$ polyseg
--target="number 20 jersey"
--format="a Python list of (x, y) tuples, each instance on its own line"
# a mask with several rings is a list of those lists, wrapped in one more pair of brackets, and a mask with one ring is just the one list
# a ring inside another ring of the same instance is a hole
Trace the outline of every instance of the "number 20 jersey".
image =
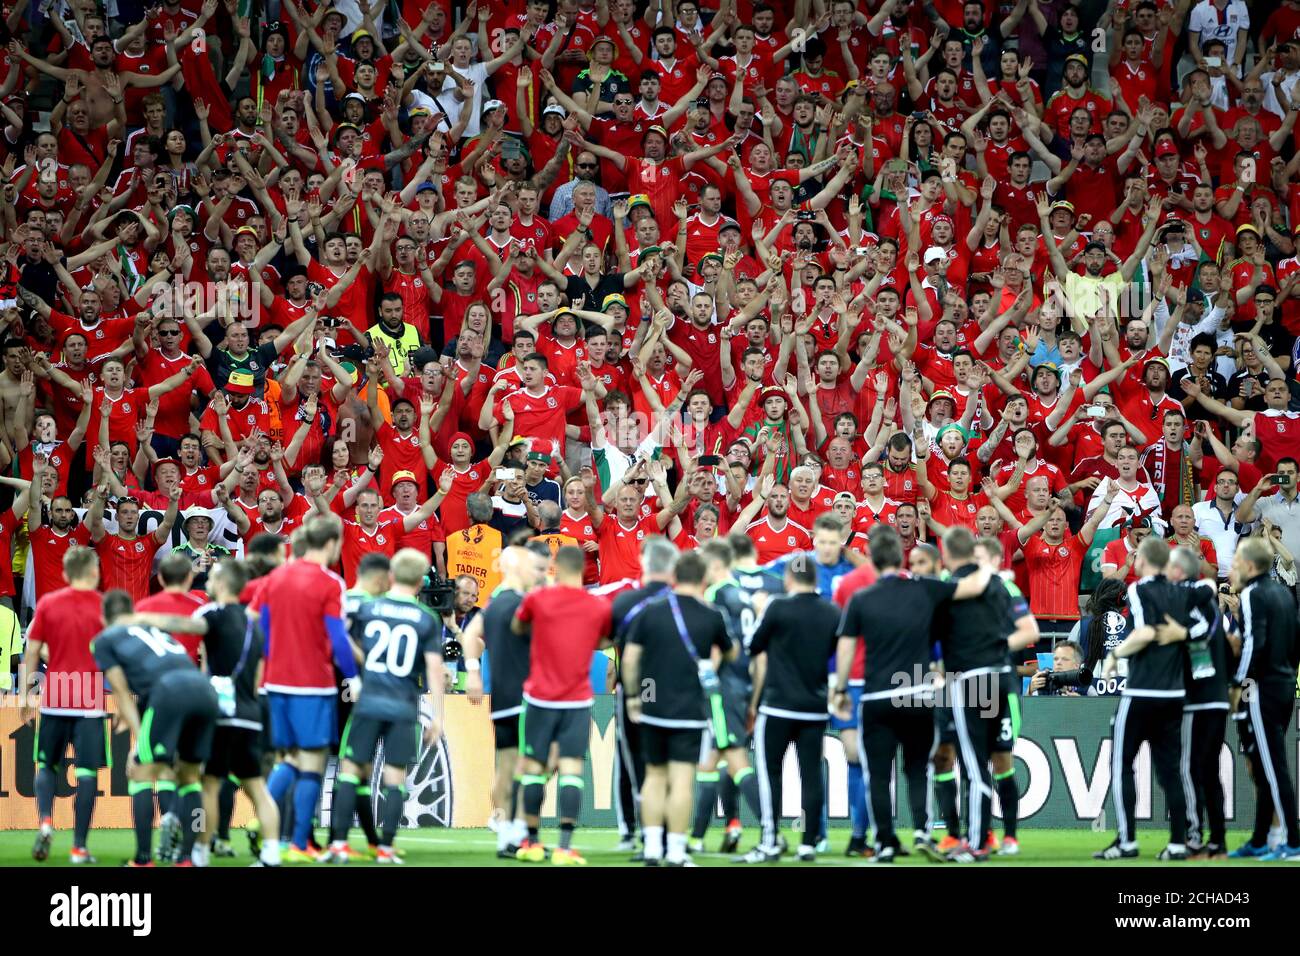
[(362, 650), (364, 658), (361, 692), (353, 712), (357, 715), (385, 721), (418, 721), (418, 703), (426, 653), (442, 654), (443, 624), (432, 611), (413, 599), (389, 594), (360, 604), (351, 619), (351, 635)]

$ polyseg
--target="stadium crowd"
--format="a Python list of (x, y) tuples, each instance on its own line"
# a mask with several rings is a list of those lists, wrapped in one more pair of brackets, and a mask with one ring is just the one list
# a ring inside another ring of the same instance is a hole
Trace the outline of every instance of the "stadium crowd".
[(1233, 562), (1242, 540), (1294, 603), (1300, 538), (1300, 296), (1299, 1), (1253, 9), (1241, 0), (1168, 2), (892, 0), (532, 0), (447, 6), (437, 0), (242, 3), (58, 0), (6, 10), (0, 73), (4, 183), (0, 464), (12, 503), (0, 516), (0, 594), (25, 625), (73, 569), (89, 581), (81, 546), (99, 556), (93, 591), (125, 591), (140, 608), (187, 615), (210, 597), (210, 574), (267, 534), (284, 540), (326, 515), (342, 521), (336, 554), (317, 521), (313, 549), (353, 589), (369, 556), (419, 552), (432, 582), (455, 578), (464, 593), (448, 628), (459, 636), (509, 568), (471, 575), (471, 558), (535, 538), (582, 549), (579, 584), (608, 601), (643, 584), (645, 543), (662, 535), (686, 553), (742, 534), (753, 543), (752, 567), (786, 567), (810, 553), (824, 599), (870, 558), (875, 528), (897, 533), (903, 571), (938, 573), (940, 539), (960, 527), (993, 544), (1038, 636), (1020, 669), (1057, 646), (1068, 683), (1037, 675), (1028, 692), (1116, 696), (1126, 685), (1103, 661), (1144, 625), (1129, 588), (1166, 565), (1145, 538), (1192, 550), (1227, 631), (1240, 630), (1246, 581)]

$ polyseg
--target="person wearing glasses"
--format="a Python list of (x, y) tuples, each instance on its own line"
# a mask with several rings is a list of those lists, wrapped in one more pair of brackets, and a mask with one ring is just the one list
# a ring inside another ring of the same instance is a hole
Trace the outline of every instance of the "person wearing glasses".
[[(192, 357), (184, 352), (185, 336), (180, 320), (164, 315), (154, 316), (152, 327), (137, 324), (133, 339), (138, 366), (137, 374), (142, 384), (147, 387), (159, 384), (189, 367)], [(175, 388), (158, 396), (159, 407), (154, 418), (154, 428), (151, 445), (160, 458), (168, 458), (179, 455), (181, 438), (190, 432), (189, 421), (191, 412), (200, 410), (199, 395), (209, 396), (217, 389), (206, 367), (199, 366), (194, 371), (190, 381), (191, 389)], [(156, 345), (149, 341), (156, 337)]]
[(573, 162), (573, 178), (559, 186), (552, 196), (548, 209), (549, 218), (552, 223), (574, 212), (575, 206), (573, 196), (574, 190), (583, 183), (594, 185), (596, 194), (595, 205), (595, 213), (609, 219), (612, 215), (612, 205), (608, 191), (596, 182), (600, 166), (600, 162), (590, 150), (579, 150), (575, 156)]

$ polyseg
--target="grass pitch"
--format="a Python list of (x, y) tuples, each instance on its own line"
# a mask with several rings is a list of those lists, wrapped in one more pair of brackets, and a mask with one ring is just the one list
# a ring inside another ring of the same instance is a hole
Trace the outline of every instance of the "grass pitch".
[[(1113, 839), (1113, 832), (1097, 833), (1087, 830), (1020, 829), (1021, 853), (1016, 857), (993, 856), (988, 865), (1003, 867), (1065, 866), (1094, 866), (1115, 867), (1152, 865), (1167, 841), (1167, 831), (1151, 829), (1139, 831), (1141, 856), (1135, 860), (1100, 862), (1090, 858)], [(406, 853), (404, 860), (407, 867), (539, 867), (495, 857), (495, 835), (487, 829), (423, 829), (400, 831), (396, 845)], [(56, 831), (49, 859), (40, 864), (30, 858), (35, 831), (0, 831), (0, 867), (69, 866), (70, 831)], [(640, 866), (629, 861), (630, 853), (614, 850), (619, 835), (614, 830), (578, 829), (573, 843), (593, 867)], [(134, 840), (131, 830), (92, 830), (88, 844), (100, 867), (117, 867), (133, 856)], [(834, 830), (831, 837), (832, 851), (819, 857), (815, 866), (851, 867), (874, 865), (865, 860), (845, 858), (843, 852), (848, 839), (848, 830)], [(714, 826), (706, 838), (706, 852), (692, 856), (700, 866), (732, 866), (733, 857), (716, 853), (723, 829)], [(247, 867), (253, 860), (243, 833), (231, 831), (236, 857), (212, 859), (215, 867)], [(1179, 867), (1271, 866), (1286, 867), (1286, 863), (1262, 864), (1252, 860), (1190, 861)], [(1233, 849), (1249, 839), (1246, 831), (1229, 831), (1228, 846)], [(741, 842), (741, 850), (749, 850), (757, 842), (758, 830), (750, 827)], [(936, 866), (915, 855), (894, 863), (898, 866)], [(771, 866), (806, 868), (789, 855)], [(554, 845), (556, 830), (544, 827), (541, 837), (548, 847)], [(354, 831), (353, 848), (364, 850), (364, 842)], [(353, 861), (346, 866), (376, 866), (372, 862)], [(899, 833), (910, 840), (910, 830)]]

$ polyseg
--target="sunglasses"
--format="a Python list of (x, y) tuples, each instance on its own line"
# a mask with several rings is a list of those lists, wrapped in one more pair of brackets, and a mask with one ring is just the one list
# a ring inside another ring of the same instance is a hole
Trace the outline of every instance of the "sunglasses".
[(634, 479), (629, 483), (636, 485), (648, 485), (648, 479), (644, 478), (639, 479)]
[(175, 330), (159, 330), (158, 334), (161, 336), (179, 336), (181, 333), (179, 329)]
[(598, 164), (594, 163), (576, 163), (576, 168), (593, 169), (598, 168)]

